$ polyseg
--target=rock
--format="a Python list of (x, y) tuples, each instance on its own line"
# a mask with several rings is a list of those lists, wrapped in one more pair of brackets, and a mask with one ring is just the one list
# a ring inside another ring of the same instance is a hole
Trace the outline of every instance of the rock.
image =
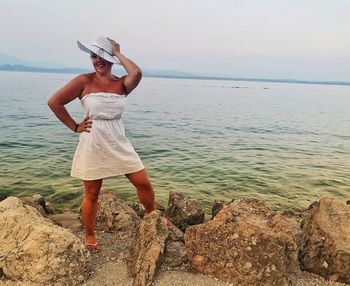
[[(164, 254), (164, 262), (165, 267), (170, 268), (179, 267), (187, 262), (186, 247), (183, 238), (184, 233), (178, 228), (173, 224), (169, 223), (168, 230), (169, 230), (169, 234), (168, 238), (166, 242)], [(142, 204), (138, 203), (134, 203), (129, 205), (138, 215), (139, 217), (143, 218), (144, 216), (145, 210)], [(158, 211), (160, 209), (157, 207)]]
[(7, 197), (8, 196), (4, 194), (0, 194), (0, 202), (6, 199)]
[(184, 237), (187, 250), (187, 255), (192, 267), (198, 271), (238, 285), (274, 285), (279, 286), (288, 285), (287, 276), (288, 272), (296, 266), (297, 252), (291, 229), (283, 217), (267, 208), (262, 202), (255, 200), (235, 200), (223, 208), (214, 219), (200, 225), (192, 226), (187, 228)]
[(49, 214), (49, 211), (47, 207), (46, 206), (45, 198), (41, 195), (39, 194), (35, 194), (32, 196), (34, 203), (36, 203), (42, 207), (45, 213), (45, 214)]
[(165, 244), (169, 234), (165, 220), (158, 211), (155, 211), (144, 217), (140, 224), (134, 245), (131, 250), (127, 259), (127, 263), (129, 267), (129, 273), (134, 279), (133, 286), (146, 286), (151, 285), (154, 280), (163, 261), (164, 255)]
[(202, 207), (199, 202), (193, 199), (189, 196), (178, 192), (170, 192), (168, 208), (164, 212), (164, 216), (166, 217), (182, 230), (186, 229), (187, 226), (203, 223), (205, 214)]
[(337, 200), (328, 198), (325, 198), (320, 200), (318, 205), (304, 218), (301, 224), (302, 231), (301, 240), (301, 244), (299, 254), (300, 267), (305, 270), (315, 273), (327, 279), (346, 283), (350, 285), (350, 208), (347, 204)]
[(49, 217), (54, 223), (72, 231), (75, 233), (83, 230), (82, 224), (80, 223), (79, 218), (78, 220), (79, 215), (78, 213), (70, 212), (66, 211), (66, 212), (59, 214), (54, 214), (49, 216)]
[(222, 201), (216, 200), (215, 199), (214, 204), (212, 208), (212, 218), (210, 219), (213, 219), (217, 214), (224, 206), (224, 202)]
[(164, 265), (169, 268), (173, 268), (182, 266), (183, 265), (188, 262), (186, 248), (183, 237), (184, 233), (174, 225), (168, 225), (169, 232), (169, 236), (166, 242), (164, 257)]
[(145, 209), (143, 205), (139, 203), (131, 203), (133, 204), (129, 204), (129, 207), (133, 209), (138, 216), (138, 217), (143, 218), (145, 213)]
[[(31, 196), (27, 196), (21, 197), (22, 202), (26, 205), (29, 206), (33, 207), (33, 208), (37, 209), (42, 216), (46, 217), (46, 213), (47, 214), (42, 205), (37, 201), (34, 198), (35, 195)], [(39, 196), (35, 198), (37, 198), (41, 195), (37, 195)]]
[(71, 231), (67, 230), (55, 225), (48, 219), (44, 217), (34, 208), (23, 204), (20, 199), (14, 197), (10, 197), (0, 203), (0, 271), (3, 275), (3, 281), (16, 281), (22, 285), (31, 285), (31, 283), (38, 285), (76, 285), (87, 279), (90, 265), (90, 254), (78, 238), (73, 235)]
[[(140, 203), (132, 203), (128, 206), (131, 207), (140, 218), (143, 218), (145, 213), (145, 209), (143, 205)], [(165, 208), (163, 205), (157, 204), (156, 209), (162, 212), (164, 212)]]
[(158, 210), (162, 212), (164, 212), (166, 208), (164, 205), (157, 203), (157, 207), (156, 205), (157, 209)]
[(318, 201), (314, 201), (313, 204), (312, 202), (308, 208), (308, 210), (311, 210), (317, 207), (318, 207), (319, 203)]
[[(140, 222), (140, 219), (133, 209), (131, 208), (124, 202), (114, 193), (108, 190), (101, 190), (98, 201), (99, 208), (98, 209), (95, 227), (95, 231), (96, 230), (111, 232), (117, 232), (124, 235), (126, 239), (130, 239), (134, 238)], [(82, 223), (82, 218), (80, 217)]]
[(51, 215), (56, 213), (55, 207), (49, 202), (46, 202), (46, 207), (48, 211), (48, 214)]
[(171, 241), (166, 244), (166, 248), (164, 256), (165, 256), (164, 261), (164, 265), (169, 268), (175, 268), (180, 267), (188, 262), (187, 255), (186, 247), (184, 241), (179, 240), (177, 241)]

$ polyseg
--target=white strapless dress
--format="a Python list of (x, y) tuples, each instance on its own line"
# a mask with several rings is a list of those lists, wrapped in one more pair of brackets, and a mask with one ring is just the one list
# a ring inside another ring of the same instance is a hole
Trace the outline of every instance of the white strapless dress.
[(85, 117), (89, 117), (92, 123), (91, 133), (85, 132), (80, 133), (79, 142), (72, 163), (71, 176), (87, 180), (95, 180), (104, 178), (132, 173), (142, 170), (144, 167), (140, 158), (125, 135), (124, 127), (121, 118), (127, 100), (126, 96), (113, 93), (100, 92), (98, 93), (91, 93), (84, 96), (81, 101)]

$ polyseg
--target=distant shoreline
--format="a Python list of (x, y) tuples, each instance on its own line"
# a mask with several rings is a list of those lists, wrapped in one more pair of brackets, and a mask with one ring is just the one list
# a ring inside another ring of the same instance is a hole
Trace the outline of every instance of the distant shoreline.
[[(168, 75), (166, 71), (162, 72), (161, 71), (157, 72), (145, 71), (144, 74), (145, 77), (158, 78), (183, 79), (210, 80), (242, 81), (257, 82), (287, 83), (304, 84), (331, 85), (346, 86), (350, 86), (350, 82), (336, 81), (308, 81), (304, 80), (284, 79), (275, 79), (253, 78), (243, 78), (211, 76), (203, 76), (187, 74), (181, 75), (181, 72), (177, 75), (169, 73)], [(90, 72), (92, 71), (88, 69), (78, 68), (48, 68), (36, 67), (21, 65), (14, 65), (6, 64), (0, 66), (0, 71), (21, 72), (27, 72), (50, 73), (58, 73), (77, 74)]]

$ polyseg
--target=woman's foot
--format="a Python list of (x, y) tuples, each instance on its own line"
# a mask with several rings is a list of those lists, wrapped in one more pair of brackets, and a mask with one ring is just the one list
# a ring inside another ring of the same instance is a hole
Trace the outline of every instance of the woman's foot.
[(89, 243), (85, 242), (85, 244), (84, 244), (86, 248), (87, 249), (92, 253), (96, 253), (100, 251), (100, 248), (97, 242), (93, 243)]
[(99, 245), (98, 244), (94, 235), (89, 235), (85, 237), (85, 242), (84, 244), (87, 249), (91, 252), (95, 252), (94, 253), (99, 251), (100, 249)]

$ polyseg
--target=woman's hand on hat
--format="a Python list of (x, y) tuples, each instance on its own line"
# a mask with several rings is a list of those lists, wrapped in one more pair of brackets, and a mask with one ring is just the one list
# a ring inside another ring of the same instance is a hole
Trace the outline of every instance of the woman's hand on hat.
[(115, 56), (116, 55), (119, 53), (120, 53), (120, 45), (117, 43), (112, 39), (108, 37), (107, 38), (110, 42), (112, 45), (112, 50)]
[(90, 117), (86, 117), (82, 122), (78, 124), (76, 132), (79, 133), (86, 132), (90, 132), (90, 130), (92, 126), (92, 121), (88, 118)]

